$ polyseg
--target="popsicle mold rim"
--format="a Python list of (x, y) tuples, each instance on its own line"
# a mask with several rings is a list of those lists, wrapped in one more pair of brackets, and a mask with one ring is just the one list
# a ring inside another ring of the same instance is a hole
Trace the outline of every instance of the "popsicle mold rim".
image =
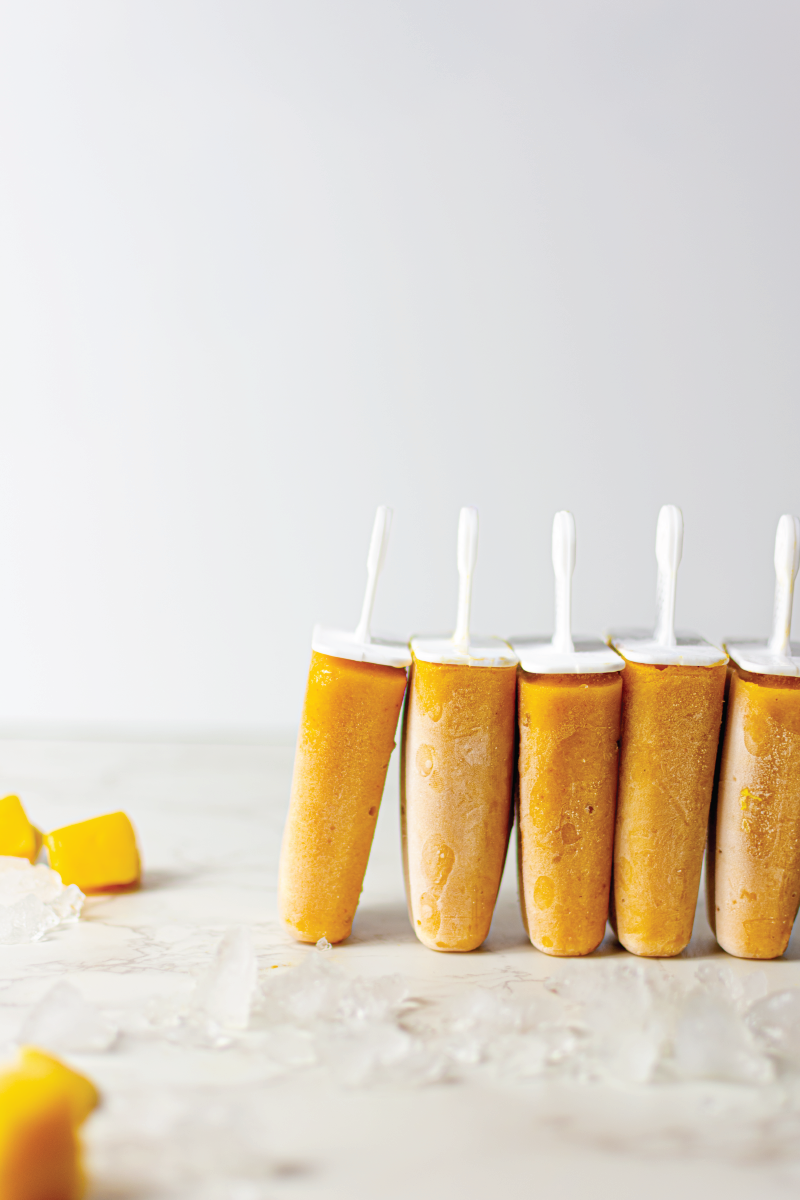
[(551, 639), (544, 636), (521, 635), (510, 638), (509, 643), (516, 654), (524, 671), (543, 674), (583, 674), (610, 673), (624, 669), (624, 660), (599, 638), (587, 637), (573, 640), (571, 626), (572, 580), (576, 556), (576, 533), (574, 515), (565, 509), (555, 514), (552, 533), (552, 560), (555, 579), (555, 630)]
[(316, 652), (339, 658), (355, 661), (395, 667), (408, 667), (412, 661), (409, 643), (388, 637), (371, 636), (369, 643), (358, 641), (352, 633), (328, 628), (318, 624), (314, 626), (312, 637), (312, 649)]
[(800, 520), (792, 514), (784, 514), (779, 520), (776, 532), (774, 557), (775, 575), (775, 594), (771, 637), (765, 641), (726, 641), (725, 646), (731, 659), (742, 669), (755, 674), (768, 674), (782, 676), (800, 676), (800, 643), (791, 643), (791, 631), (794, 584), (800, 563)]
[(312, 633), (312, 650), (338, 658), (394, 667), (408, 667), (412, 661), (408, 641), (387, 637), (372, 637), (370, 630), (371, 620), (378, 580), (385, 558), (392, 518), (392, 509), (381, 504), (376, 511), (367, 559), (367, 580), (360, 619), (354, 632), (332, 629), (316, 623)]
[(791, 642), (788, 655), (774, 655), (769, 650), (768, 642), (742, 642), (730, 643), (726, 640), (724, 644), (731, 660), (740, 668), (754, 674), (785, 676), (800, 676), (800, 642)]
[(465, 665), (475, 667), (505, 667), (517, 665), (518, 656), (508, 642), (498, 637), (482, 635), (471, 635), (467, 644), (456, 644), (453, 638), (446, 635), (415, 635), (411, 640), (411, 650), (415, 659), (432, 664), (453, 665)]
[(710, 667), (727, 662), (728, 656), (725, 650), (694, 633), (684, 631), (676, 633), (676, 645), (664, 646), (651, 635), (647, 636), (641, 630), (619, 630), (608, 633), (608, 644), (629, 661), (646, 665), (668, 666), (673, 665)]
[(545, 674), (590, 674), (611, 673), (625, 669), (625, 661), (610, 646), (599, 638), (590, 636), (573, 638), (573, 652), (564, 653), (554, 647), (551, 638), (521, 635), (509, 637), (509, 643), (516, 654), (523, 670), (530, 673)]

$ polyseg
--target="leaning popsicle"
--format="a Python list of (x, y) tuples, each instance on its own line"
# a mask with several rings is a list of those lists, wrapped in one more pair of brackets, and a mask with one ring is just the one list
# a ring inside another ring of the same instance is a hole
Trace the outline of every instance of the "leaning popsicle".
[(312, 640), (312, 657), (297, 744), (289, 812), (284, 833), (279, 872), (279, 908), (291, 935), (302, 942), (342, 942), (350, 933), (363, 883), (407, 680), (406, 668), (412, 660), (407, 642), (371, 637), (370, 625), (377, 581), (384, 560), (392, 510), (381, 506), (377, 511), (367, 563), (368, 578), (361, 619), (355, 633), (315, 627)]
[(610, 642), (627, 663), (622, 676), (622, 726), (615, 842), (612, 913), (620, 942), (631, 952), (645, 956), (671, 956), (680, 953), (690, 941), (700, 879), (724, 696), (727, 656), (721, 648), (693, 635), (675, 635), (674, 622), (677, 570), (682, 553), (683, 519), (679, 508), (669, 505), (660, 510), (656, 542), (658, 569), (657, 619), (654, 637), (613, 634)]
[(470, 951), (480, 946), (488, 934), (505, 860), (512, 817), (512, 786), (515, 719), (516, 655), (502, 639), (469, 635), (472, 578), (477, 552), (478, 518), (475, 508), (461, 509), (458, 539), (459, 601), (456, 629), (452, 637), (413, 637), (411, 644), (413, 658), (404, 726), (401, 777), (401, 812), (405, 878), (410, 918), (417, 937), (430, 948), (442, 951)]
[(519, 889), (523, 921), (533, 946), (552, 956), (587, 955), (602, 942), (608, 916), (616, 799), (623, 659), (598, 638), (573, 641), (571, 630), (571, 592), (575, 558), (575, 523), (571, 512), (559, 512), (554, 519), (552, 553), (556, 582), (556, 620), (553, 638), (511, 638), (511, 646), (521, 661), (518, 676), (518, 720), (519, 738), (517, 820)]
[(779, 521), (775, 545), (776, 584), (773, 629), (769, 642), (726, 644), (731, 660), (729, 688), (715, 822), (709, 832), (709, 915), (722, 949), (741, 958), (768, 959), (785, 952), (800, 902), (800, 644), (790, 642), (793, 590), (800, 557), (800, 520), (785, 514)]

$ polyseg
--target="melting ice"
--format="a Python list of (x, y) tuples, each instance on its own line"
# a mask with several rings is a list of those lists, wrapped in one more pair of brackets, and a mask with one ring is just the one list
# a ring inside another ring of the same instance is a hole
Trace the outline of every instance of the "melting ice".
[(43, 865), (32, 865), (25, 859), (0, 855), (0, 944), (16, 944), (37, 941), (50, 931), (79, 917), (85, 897), (75, 884), (64, 886), (58, 873)]
[(97, 1008), (88, 1002), (77, 988), (65, 979), (55, 984), (28, 1016), (22, 1026), (18, 1039), (21, 1044), (32, 1044), (51, 1051), (72, 1053), (105, 1051), (111, 1047), (116, 1039), (118, 1030)]

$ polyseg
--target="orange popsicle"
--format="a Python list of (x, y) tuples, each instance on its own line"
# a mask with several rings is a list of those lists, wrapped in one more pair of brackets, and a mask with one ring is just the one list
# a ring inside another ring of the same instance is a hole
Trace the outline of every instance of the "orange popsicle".
[(331, 943), (341, 942), (350, 934), (365, 875), (406, 685), (406, 669), (338, 658), (313, 651), (297, 746), (290, 804), (283, 841), (279, 887), (281, 911), (288, 928), (299, 941), (314, 942), (325, 936)]
[(288, 931), (299, 941), (338, 943), (349, 936), (362, 888), (407, 681), (406, 668), (412, 658), (406, 642), (371, 637), (370, 624), (377, 580), (383, 563), (392, 510), (382, 506), (377, 511), (367, 563), (368, 578), (361, 619), (355, 634), (315, 627), (312, 643), (312, 657), (298, 738), (289, 810), (283, 837), (279, 875), (279, 907)]
[(659, 957), (680, 954), (691, 938), (703, 857), (723, 702), (727, 657), (723, 650), (693, 635), (675, 635), (674, 626), (676, 578), (682, 550), (683, 519), (676, 506), (664, 506), (660, 512), (656, 544), (659, 567), (658, 608), (654, 638), (618, 635), (611, 642), (627, 662), (623, 673), (622, 725), (614, 857), (613, 912), (619, 941), (634, 954)]
[(608, 914), (616, 798), (622, 659), (598, 638), (573, 640), (571, 629), (571, 598), (576, 546), (575, 522), (571, 512), (557, 512), (553, 525), (552, 558), (555, 576), (555, 632), (552, 638), (514, 637), (510, 643), (520, 659), (518, 678), (518, 726), (519, 736), (517, 817), (519, 894), (523, 920), (533, 945), (547, 954), (562, 956), (586, 955), (603, 940)]
[(477, 512), (462, 508), (459, 527), (459, 613), (454, 637), (413, 638), (413, 660), (404, 728), (401, 779), (401, 814), (406, 889), (411, 923), (418, 938), (429, 948), (444, 951), (468, 951), (479, 947), (488, 934), (504, 865), (512, 817), (512, 784), (515, 719), (516, 656), (501, 639), (469, 637), (469, 615), (472, 573), (477, 551)]
[(800, 902), (800, 645), (790, 642), (792, 598), (800, 550), (800, 521), (787, 514), (779, 522), (775, 549), (776, 591), (772, 637), (768, 642), (728, 645), (732, 662), (717, 802), (716, 826), (709, 840), (709, 892), (713, 897), (712, 919), (718, 941), (727, 952), (743, 958), (768, 959), (784, 954)]

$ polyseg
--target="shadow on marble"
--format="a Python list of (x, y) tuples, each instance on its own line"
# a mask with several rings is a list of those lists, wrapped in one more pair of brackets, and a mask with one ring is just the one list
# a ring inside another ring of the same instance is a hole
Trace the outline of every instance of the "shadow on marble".
[(501, 892), (497, 901), (489, 934), (481, 950), (487, 952), (507, 950), (525, 946), (530, 944), (522, 922), (521, 914), (518, 900), (515, 894), (510, 892), (505, 893)]
[(415, 936), (410, 924), (407, 907), (404, 901), (393, 901), (382, 903), (367, 903), (359, 906), (354, 923), (353, 932), (347, 941), (348, 945), (390, 941), (395, 942), (416, 942)]
[(190, 869), (181, 870), (165, 869), (145, 870), (138, 890), (146, 892), (164, 890), (195, 879), (202, 873), (202, 869)]
[[(388, 942), (414, 944), (416, 940), (404, 900), (382, 902), (366, 902), (359, 907), (348, 945), (363, 945)], [(525, 932), (516, 897), (510, 894), (501, 895), (498, 900), (489, 934), (483, 946), (472, 952), (475, 956), (528, 948), (538, 954), (531, 945)], [(727, 957), (718, 945), (707, 923), (704, 912), (699, 907), (692, 938), (689, 945), (678, 958), (691, 958)], [(631, 957), (608, 925), (602, 944), (589, 956), (589, 959)], [(785, 958), (800, 958), (800, 936), (790, 944)]]
[[(512, 949), (529, 944), (521, 919), (518, 906), (514, 897), (507, 895), (499, 898), (490, 934), (482, 949), (489, 952)], [(704, 905), (699, 901), (691, 941), (684, 951), (676, 957), (680, 959), (719, 958), (728, 957), (718, 944), (707, 922)], [(585, 957), (591, 959), (633, 957), (618, 940), (610, 924), (608, 923), (603, 941), (591, 955)], [(800, 958), (800, 935), (795, 945), (795, 955)], [(786, 957), (791, 957), (788, 950)], [(560, 956), (545, 956), (555, 958)]]

